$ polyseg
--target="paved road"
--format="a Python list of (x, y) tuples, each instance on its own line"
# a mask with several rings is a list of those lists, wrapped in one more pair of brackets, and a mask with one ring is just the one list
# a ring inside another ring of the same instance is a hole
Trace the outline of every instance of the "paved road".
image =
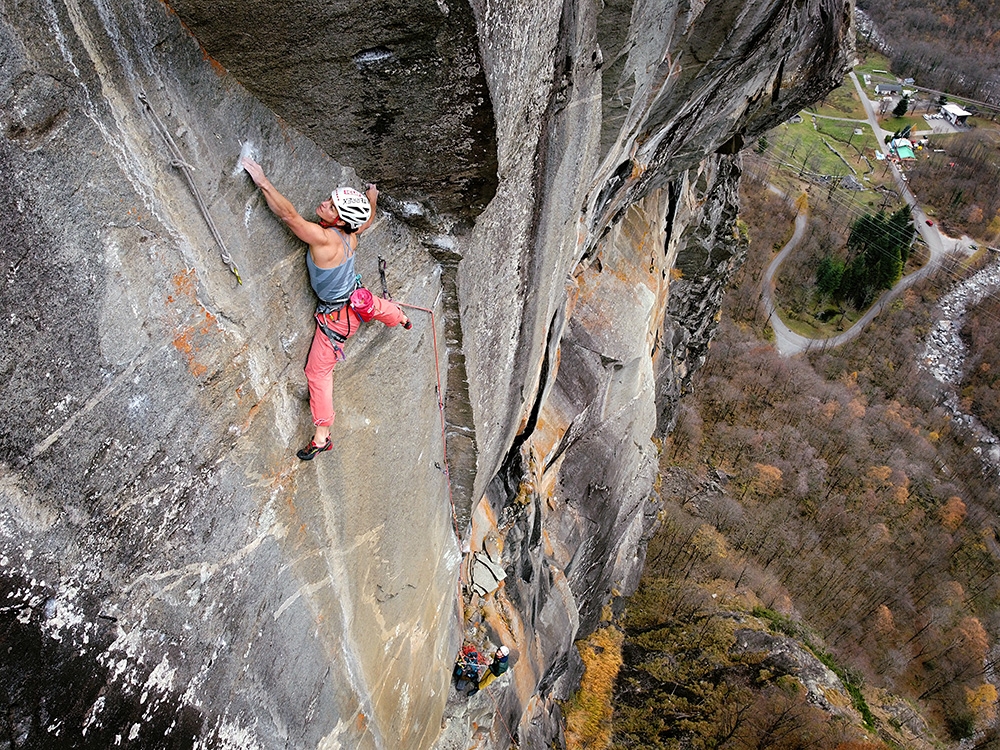
[[(890, 161), (890, 166), (898, 189), (903, 199), (911, 208), (915, 227), (928, 246), (930, 255), (929, 265), (939, 263), (945, 252), (945, 244), (936, 224), (932, 226), (927, 224), (927, 216), (918, 205), (916, 200), (909, 188), (905, 177), (896, 164)], [(853, 82), (859, 97), (864, 107), (869, 124), (879, 144), (885, 144), (885, 136), (892, 136), (891, 132), (883, 130), (879, 123), (872, 104), (854, 72), (848, 74)]]
[[(839, 346), (857, 337), (864, 329), (889, 303), (910, 286), (935, 270), (949, 251), (962, 250), (970, 241), (965, 237), (957, 240), (943, 236), (936, 225), (929, 225), (927, 217), (917, 202), (899, 168), (890, 162), (896, 184), (903, 199), (911, 209), (915, 228), (928, 247), (930, 259), (923, 267), (899, 280), (893, 288), (883, 293), (858, 321), (846, 331), (828, 338), (813, 339), (791, 331), (777, 315), (774, 299), (774, 277), (778, 268), (788, 255), (800, 243), (808, 221), (808, 211), (804, 206), (796, 217), (793, 235), (767, 268), (762, 279), (762, 301), (775, 335), (776, 349), (784, 356), (790, 356), (810, 349)], [(892, 135), (880, 127), (872, 104), (853, 71), (849, 73), (866, 111), (868, 122), (879, 143), (884, 143), (885, 135)], [(772, 191), (782, 195), (777, 188), (769, 186)]]
[[(763, 276), (761, 293), (764, 309), (768, 313), (770, 325), (775, 334), (775, 342), (778, 352), (785, 357), (807, 350), (818, 342), (791, 331), (778, 316), (774, 299), (774, 276), (778, 268), (788, 255), (799, 243), (804, 235), (808, 220), (808, 211), (804, 206), (796, 217), (793, 235), (771, 262)], [(768, 186), (771, 191), (783, 196), (782, 192), (773, 186)]]
[(901, 278), (893, 288), (883, 293), (864, 314), (847, 330), (829, 338), (810, 338), (790, 330), (777, 314), (774, 298), (774, 277), (781, 264), (792, 250), (798, 245), (804, 234), (808, 219), (808, 211), (803, 207), (796, 217), (794, 234), (772, 261), (763, 275), (761, 295), (763, 305), (775, 334), (776, 349), (782, 356), (790, 356), (812, 349), (839, 346), (856, 338), (873, 319), (893, 300), (907, 288), (929, 274), (939, 265), (944, 253), (932, 259), (918, 270)]

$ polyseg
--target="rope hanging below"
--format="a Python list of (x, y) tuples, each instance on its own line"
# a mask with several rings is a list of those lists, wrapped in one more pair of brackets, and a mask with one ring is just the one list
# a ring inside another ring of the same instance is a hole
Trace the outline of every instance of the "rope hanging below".
[[(433, 309), (396, 301), (401, 308), (417, 310), (427, 313), (430, 317), (433, 350), (437, 382), (436, 392), (441, 428), (443, 467), (439, 467), (445, 477), (451, 511), (454, 532), (458, 540), (462, 539), (453, 495), (447, 451), (447, 431), (446, 426), (444, 398), (441, 379), (440, 362), (436, 333), (436, 323)], [(382, 256), (378, 256), (378, 269), (381, 280), (384, 299), (392, 299), (387, 287), (386, 274), (386, 261)]]
[(211, 232), (221, 251), (221, 258), (228, 266), (241, 286), (242, 280), (239, 270), (226, 247), (221, 235), (210, 214), (200, 191), (191, 174), (195, 169), (183, 159), (180, 151), (169, 132), (153, 110), (144, 92), (139, 92), (138, 98), (145, 108), (150, 117), (155, 129), (165, 142), (171, 155), (170, 165), (180, 169), (186, 180), (194, 196), (200, 210)]

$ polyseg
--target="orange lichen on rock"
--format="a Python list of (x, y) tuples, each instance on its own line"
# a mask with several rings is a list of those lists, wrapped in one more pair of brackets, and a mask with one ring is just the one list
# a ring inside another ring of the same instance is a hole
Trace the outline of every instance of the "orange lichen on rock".
[(184, 299), (197, 308), (193, 313), (187, 313), (187, 318), (178, 326), (178, 330), (172, 340), (173, 345), (186, 359), (189, 371), (196, 379), (207, 375), (208, 367), (196, 358), (200, 348), (197, 338), (210, 334), (216, 325), (216, 317), (202, 306), (197, 297), (197, 277), (194, 269), (184, 269), (173, 276), (171, 280), (174, 287), (175, 293), (166, 297), (168, 304), (177, 306)]
[(196, 378), (204, 375), (208, 371), (206, 367), (195, 359), (196, 349), (190, 338), (195, 330), (188, 328), (179, 333), (172, 341), (173, 345), (180, 353), (184, 355), (187, 362), (189, 372)]

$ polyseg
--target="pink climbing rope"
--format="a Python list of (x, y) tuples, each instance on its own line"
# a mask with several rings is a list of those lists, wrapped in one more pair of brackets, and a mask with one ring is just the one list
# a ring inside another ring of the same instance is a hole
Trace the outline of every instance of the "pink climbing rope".
[(442, 437), (443, 463), (443, 472), (445, 476), (454, 529), (457, 538), (461, 543), (461, 536), (452, 491), (447, 453), (446, 436), (446, 427), (440, 369), (440, 364), (436, 334), (436, 329), (434, 311), (428, 308), (397, 301), (395, 302), (402, 307), (429, 313), (430, 317), (437, 383), (437, 395)]
[(499, 718), (511, 741), (512, 746), (516, 746), (518, 744), (515, 738), (503, 716), (503, 713), (496, 699), (491, 692), (489, 686), (484, 690), (490, 697), (493, 702), (496, 709), (496, 713)]

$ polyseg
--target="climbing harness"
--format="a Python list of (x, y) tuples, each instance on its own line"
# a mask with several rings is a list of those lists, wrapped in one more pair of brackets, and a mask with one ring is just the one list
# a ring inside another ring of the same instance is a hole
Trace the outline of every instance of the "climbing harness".
[(145, 92), (139, 92), (138, 97), (139, 101), (143, 104), (153, 123), (154, 128), (166, 143), (172, 157), (170, 165), (181, 170), (193, 194), (201, 212), (214, 238), (221, 250), (221, 258), (229, 267), (240, 285), (242, 285), (241, 275), (226, 246), (208, 210), (200, 191), (191, 174), (195, 169), (183, 160), (181, 152), (164, 125), (157, 116), (149, 102)]
[[(341, 345), (346, 342), (351, 333), (350, 329), (351, 321), (348, 315), (348, 331), (346, 335), (338, 332), (329, 327), (324, 321), (328, 319), (328, 314), (317, 312), (314, 316), (318, 326), (328, 339), (337, 356), (337, 360), (343, 361), (346, 357)], [(340, 316), (338, 311), (337, 319), (339, 320)], [(343, 310), (343, 306), (339, 309)]]
[(462, 647), (459, 658), (456, 662), (454, 670), (454, 675), (456, 679), (462, 679), (474, 682), (477, 686), (482, 674), (489, 665), (484, 654), (471, 644), (467, 644)]
[[(463, 681), (469, 683), (469, 687), (465, 692), (468, 697), (480, 691), (479, 685), (484, 672), (489, 671), (490, 667), (485, 655), (475, 646), (471, 644), (464, 644), (453, 670), (453, 677), (458, 683)], [(492, 685), (488, 684), (481, 689), (490, 697), (494, 705), (496, 713), (513, 746), (517, 745), (514, 735), (504, 716), (499, 704), (491, 689)]]
[(338, 332), (329, 327), (325, 322), (332, 314), (336, 313), (338, 322), (340, 318), (340, 314), (349, 303), (358, 290), (362, 289), (361, 274), (356, 274), (349, 295), (328, 301), (321, 300), (317, 306), (314, 316), (321, 331), (326, 335), (337, 354), (339, 360), (343, 360), (345, 356), (340, 344), (345, 343), (351, 334), (351, 320), (349, 315), (347, 320), (348, 328), (346, 335)]

